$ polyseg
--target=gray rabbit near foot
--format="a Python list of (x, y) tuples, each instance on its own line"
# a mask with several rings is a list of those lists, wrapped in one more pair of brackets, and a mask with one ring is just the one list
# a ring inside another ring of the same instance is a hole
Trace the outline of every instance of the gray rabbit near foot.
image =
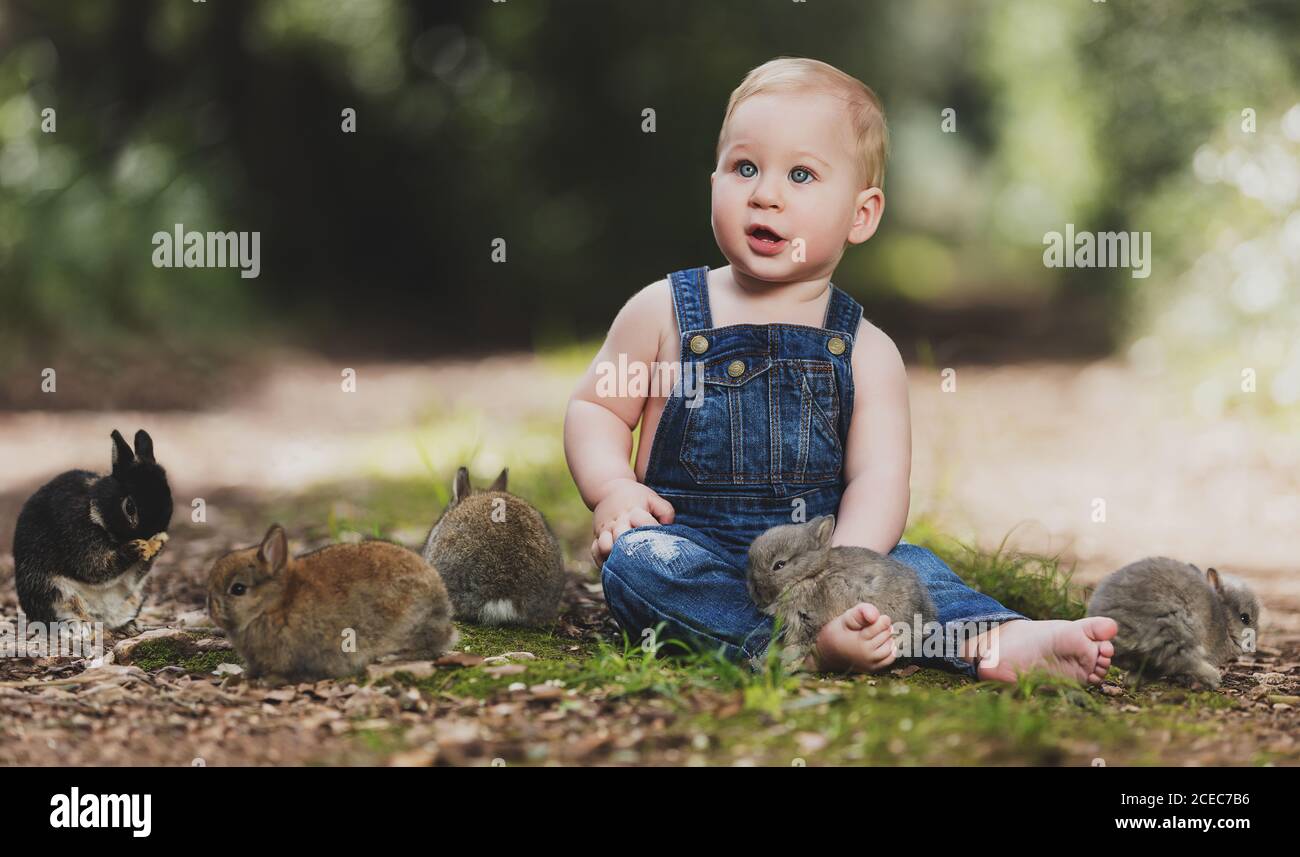
[(1216, 689), (1221, 683), (1220, 668), (1244, 652), (1253, 650), (1260, 616), (1259, 601), (1244, 581), (1211, 568), (1203, 573), (1196, 566), (1165, 557), (1150, 557), (1130, 564), (1109, 575), (1098, 586), (1088, 603), (1088, 616), (1106, 616), (1116, 621), (1120, 629), (1114, 640), (1116, 652), (1113, 662), (1122, 668), (1144, 674), (1199, 682)]
[(937, 612), (915, 570), (897, 560), (863, 547), (830, 546), (836, 518), (826, 514), (806, 523), (778, 525), (756, 537), (748, 553), (747, 583), (751, 597), (761, 611), (778, 619), (783, 629), (784, 657), (795, 661), (810, 652), (823, 625), (861, 602), (871, 603), (895, 623), (936, 622)]

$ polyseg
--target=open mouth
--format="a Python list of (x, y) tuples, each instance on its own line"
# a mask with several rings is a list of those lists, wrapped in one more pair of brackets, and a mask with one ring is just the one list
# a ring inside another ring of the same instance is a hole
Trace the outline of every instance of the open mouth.
[(774, 244), (779, 243), (784, 240), (783, 237), (776, 233), (772, 230), (764, 226), (751, 227), (748, 234), (752, 237), (764, 242)]

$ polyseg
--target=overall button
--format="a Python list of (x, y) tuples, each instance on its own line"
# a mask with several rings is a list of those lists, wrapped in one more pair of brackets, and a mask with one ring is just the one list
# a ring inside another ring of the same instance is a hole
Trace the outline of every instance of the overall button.
[(844, 353), (846, 345), (843, 339), (837, 336), (828, 339), (827, 347), (830, 352), (835, 355), (840, 355)]
[(745, 365), (743, 361), (739, 360), (734, 360), (728, 365), (727, 372), (732, 377), (738, 377), (745, 373)]
[(708, 339), (702, 335), (696, 335), (690, 339), (689, 346), (692, 352), (696, 354), (702, 354), (708, 349), (709, 345)]

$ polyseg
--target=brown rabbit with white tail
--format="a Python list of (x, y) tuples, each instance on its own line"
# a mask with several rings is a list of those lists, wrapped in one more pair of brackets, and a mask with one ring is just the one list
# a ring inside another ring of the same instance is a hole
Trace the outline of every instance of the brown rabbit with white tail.
[(332, 545), (294, 558), (289, 556), (285, 530), (273, 524), (260, 545), (235, 551), (218, 559), (210, 572), (208, 606), (212, 620), (224, 629), (248, 666), (248, 675), (274, 683), (346, 676), (358, 672), (379, 657), (392, 654), (431, 659), (448, 650), (456, 640), (447, 591), (437, 571), (409, 549), (384, 541)]
[(548, 626), (559, 616), (565, 581), (563, 563), (559, 545), (539, 511), (521, 498), (507, 492), (507, 469), (485, 491), (471, 491), (467, 468), (459, 467), (454, 481), (452, 500), (427, 537), (422, 552), (424, 559), (440, 571), (460, 620), (486, 625)]
[(1158, 676), (1197, 680), (1214, 689), (1221, 684), (1220, 668), (1243, 652), (1254, 650), (1260, 615), (1260, 603), (1247, 585), (1238, 578), (1210, 569), (1203, 574), (1196, 566), (1163, 557), (1150, 557), (1127, 565), (1103, 579), (1088, 603), (1088, 616), (1106, 616), (1116, 621), (1120, 629), (1114, 640), (1115, 650), (1114, 663), (1122, 668)]

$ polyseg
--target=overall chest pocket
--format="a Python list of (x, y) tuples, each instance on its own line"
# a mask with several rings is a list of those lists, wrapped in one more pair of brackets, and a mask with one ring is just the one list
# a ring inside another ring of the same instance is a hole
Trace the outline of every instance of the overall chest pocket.
[(833, 363), (822, 361), (773, 360), (766, 355), (741, 354), (706, 363), (696, 407), (687, 406), (680, 459), (684, 468), (698, 484), (758, 485), (778, 482), (797, 485), (835, 482), (841, 472), (842, 450), (838, 432), (840, 405)]

